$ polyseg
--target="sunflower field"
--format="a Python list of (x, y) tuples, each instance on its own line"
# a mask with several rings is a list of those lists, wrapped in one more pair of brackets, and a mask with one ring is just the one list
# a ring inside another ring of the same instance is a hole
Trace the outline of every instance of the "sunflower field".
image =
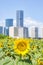
[(19, 38), (19, 39), (8, 37), (9, 36), (0, 35), (0, 65), (43, 65), (43, 39), (39, 39), (25, 38)]

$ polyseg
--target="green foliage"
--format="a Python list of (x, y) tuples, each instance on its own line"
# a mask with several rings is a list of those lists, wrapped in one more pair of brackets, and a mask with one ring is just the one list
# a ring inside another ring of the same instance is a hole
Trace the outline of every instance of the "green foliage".
[(3, 39), (7, 37), (6, 35), (0, 34), (0, 39)]
[(30, 50), (28, 54), (26, 56), (22, 57), (19, 55), (18, 55), (15, 53), (13, 48), (14, 42), (16, 39), (12, 39), (12, 38), (4, 35), (0, 35), (0, 43), (4, 44), (3, 45), (2, 49), (1, 47), (0, 50), (0, 65), (41, 65), (39, 64), (38, 64), (37, 60), (40, 58), (42, 58), (43, 60), (43, 39), (32, 39), (32, 41), (30, 43)]
[(4, 53), (2, 49), (1, 48), (0, 55), (0, 65), (14, 65), (14, 60), (10, 57), (5, 55), (5, 51)]

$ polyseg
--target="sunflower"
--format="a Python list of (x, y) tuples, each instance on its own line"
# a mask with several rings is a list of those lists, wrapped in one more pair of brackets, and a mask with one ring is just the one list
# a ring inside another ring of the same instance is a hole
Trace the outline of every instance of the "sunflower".
[(28, 53), (30, 49), (29, 41), (26, 39), (17, 39), (14, 43), (14, 51), (18, 54), (23, 56), (24, 55)]
[(43, 65), (43, 59), (38, 59), (38, 63), (39, 65)]
[(43, 65), (43, 61), (40, 61), (40, 65)]

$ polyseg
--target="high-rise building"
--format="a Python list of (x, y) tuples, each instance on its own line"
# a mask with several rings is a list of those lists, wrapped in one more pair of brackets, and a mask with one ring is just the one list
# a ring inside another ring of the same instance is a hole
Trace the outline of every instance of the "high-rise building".
[(5, 35), (9, 35), (9, 27), (12, 26), (13, 26), (13, 19), (6, 19), (5, 23), (4, 32)]
[(6, 19), (5, 23), (5, 27), (8, 27), (13, 26), (13, 19)]
[(16, 17), (17, 27), (23, 27), (23, 11), (21, 10), (17, 10), (16, 15)]
[(14, 38), (28, 38), (28, 28), (24, 27), (9, 27), (9, 36), (10, 36)]
[(43, 38), (43, 27), (40, 27), (39, 30), (39, 38)]
[(4, 27), (4, 34), (9, 36), (9, 27)]
[(38, 28), (36, 27), (31, 27), (29, 31), (30, 31), (29, 35), (31, 36), (28, 37), (34, 38), (38, 38)]
[(38, 29), (39, 28), (35, 27), (35, 38), (38, 38)]
[(3, 28), (4, 27), (0, 26), (0, 34), (3, 34)]
[(23, 27), (24, 31), (24, 38), (28, 38), (28, 28), (27, 27)]
[(20, 38), (28, 38), (28, 28), (26, 27), (20, 27), (18, 31), (19, 34), (18, 34)]

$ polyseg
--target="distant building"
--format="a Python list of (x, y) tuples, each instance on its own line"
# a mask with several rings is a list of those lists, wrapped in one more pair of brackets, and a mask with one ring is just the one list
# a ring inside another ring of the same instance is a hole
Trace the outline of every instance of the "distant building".
[(9, 35), (9, 27), (12, 26), (13, 26), (13, 19), (6, 19), (5, 23), (4, 32), (5, 35)]
[(13, 19), (6, 19), (5, 22), (5, 27), (8, 27), (13, 26)]
[(4, 34), (9, 36), (9, 27), (4, 27)]
[(39, 28), (35, 27), (35, 38), (38, 38), (38, 29)]
[(36, 27), (31, 27), (29, 31), (30, 31), (30, 35), (29, 33), (30, 36), (28, 37), (34, 38), (38, 38), (38, 28)]
[(23, 27), (23, 11), (21, 10), (17, 10), (16, 15), (16, 17), (17, 27)]
[(28, 38), (28, 28), (27, 27), (23, 27), (24, 31), (24, 38)]
[(28, 38), (28, 28), (26, 27), (20, 27), (18, 31), (19, 32), (18, 36), (19, 34), (19, 37), (26, 38)]
[(39, 38), (43, 38), (43, 28), (42, 26), (39, 30)]
[(3, 28), (4, 27), (0, 26), (0, 34), (3, 34)]
[(24, 27), (9, 27), (9, 36), (10, 36), (14, 38), (28, 38), (28, 28)]

